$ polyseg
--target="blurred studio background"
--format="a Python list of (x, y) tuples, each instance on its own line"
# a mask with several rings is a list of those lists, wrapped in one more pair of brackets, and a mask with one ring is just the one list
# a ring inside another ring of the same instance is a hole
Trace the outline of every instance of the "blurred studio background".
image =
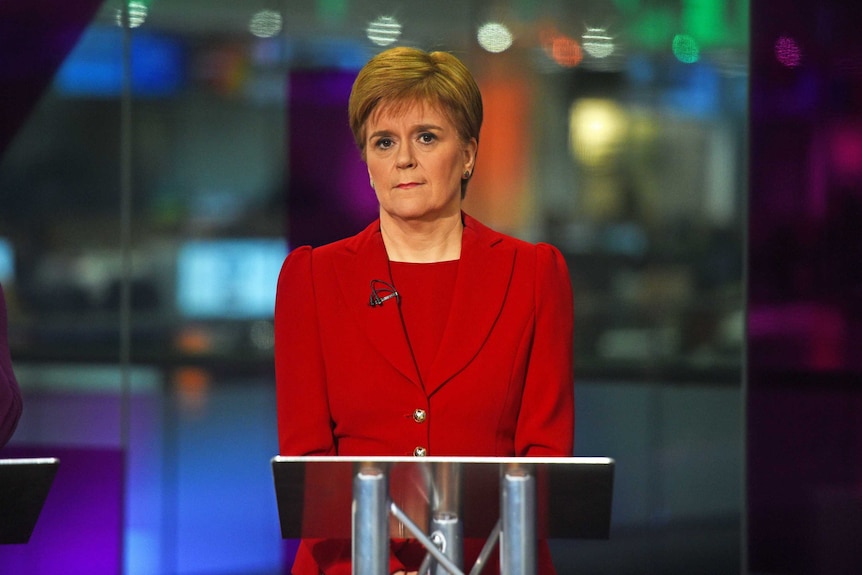
[[(269, 460), (276, 452), (272, 315), (277, 274), (285, 254), (295, 245), (324, 243), (361, 230), (375, 216), (376, 203), (347, 125), (346, 102), (355, 72), (376, 52), (397, 43), (453, 51), (474, 70), (487, 108), (477, 170), (466, 199), (466, 210), (493, 228), (533, 241), (552, 241), (567, 257), (576, 296), (576, 456), (612, 456), (617, 462), (612, 535), (608, 542), (553, 541), (560, 573), (737, 573), (746, 562), (745, 265), (749, 178), (749, 43), (752, 13), (748, 0), (450, 0), (397, 2), (376, 0), (0, 0), (0, 276), (9, 308), (11, 353), (26, 407), (17, 432), (0, 457), (56, 455), (61, 468), (30, 545), (0, 547), (0, 572), (40, 574), (285, 574), (294, 547), (280, 538)], [(793, 90), (809, 55), (793, 27), (764, 26), (762, 65), (780, 90)], [(800, 321), (829, 321), (827, 337), (790, 354), (802, 366), (840, 368), (841, 312), (808, 306)], [(814, 123), (804, 100), (774, 109), (766, 101), (764, 118)], [(789, 174), (769, 160), (789, 193), (807, 181), (805, 164)], [(761, 285), (766, 299), (786, 282), (769, 274)], [(804, 29), (815, 10), (810, 2), (791, 19)], [(801, 199), (781, 212), (791, 219), (811, 206)], [(768, 336), (774, 323), (767, 314), (758, 325)], [(853, 130), (837, 134), (855, 151)], [(784, 237), (765, 233), (764, 246)]]

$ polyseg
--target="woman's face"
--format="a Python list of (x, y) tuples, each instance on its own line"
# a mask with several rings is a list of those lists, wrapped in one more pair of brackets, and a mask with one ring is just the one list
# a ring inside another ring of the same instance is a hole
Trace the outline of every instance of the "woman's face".
[(397, 114), (388, 106), (376, 109), (366, 121), (366, 159), (369, 175), (381, 207), (381, 217), (387, 216), (395, 219), (429, 221), (461, 212), (461, 180), (465, 171), (472, 172), (477, 148), (475, 139), (466, 143), (461, 140), (454, 125), (436, 106), (415, 103), (397, 108)]

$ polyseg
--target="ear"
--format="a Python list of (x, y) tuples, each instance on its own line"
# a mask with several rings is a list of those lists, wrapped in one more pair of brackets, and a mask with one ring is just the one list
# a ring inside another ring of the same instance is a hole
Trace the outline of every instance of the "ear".
[(474, 170), (478, 148), (478, 143), (476, 138), (472, 138), (467, 142), (466, 142), (463, 149), (464, 163), (462, 172), (466, 171), (473, 172)]

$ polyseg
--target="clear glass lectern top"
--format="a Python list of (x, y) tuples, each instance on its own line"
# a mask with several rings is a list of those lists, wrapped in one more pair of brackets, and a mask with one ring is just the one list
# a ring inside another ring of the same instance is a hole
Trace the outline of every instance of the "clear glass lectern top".
[(34, 529), (59, 466), (59, 460), (55, 458), (31, 458), (29, 459), (0, 459), (0, 544), (19, 544), (28, 542)]
[[(536, 481), (537, 535), (541, 538), (584, 539), (605, 539), (609, 537), (613, 484), (614, 460), (607, 458), (561, 457), (535, 458), (463, 457), (296, 457), (276, 456), (272, 462), (282, 536), (286, 538), (350, 538), (353, 491), (353, 477), (362, 470), (377, 470), (388, 475), (390, 499), (420, 527), (429, 526), (431, 513), (447, 512), (456, 513), (462, 522), (465, 537), (486, 537), (494, 527), (500, 515), (500, 480), (503, 474), (532, 474)], [(391, 536), (399, 537), (397, 521), (390, 521)]]

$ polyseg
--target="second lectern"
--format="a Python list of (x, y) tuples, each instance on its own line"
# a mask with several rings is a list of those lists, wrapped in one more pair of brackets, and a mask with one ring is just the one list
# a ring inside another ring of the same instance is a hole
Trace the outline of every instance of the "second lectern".
[(609, 537), (613, 483), (614, 461), (606, 458), (385, 457), (276, 457), (272, 461), (281, 529), (283, 538), (351, 538), (354, 575), (381, 575), (389, 564), (389, 537), (415, 537), (428, 551), (419, 573), (463, 575), (463, 538), (468, 537), (484, 538), (486, 542), (478, 559), (468, 573), (478, 575), (498, 543), (502, 575), (536, 575), (536, 541), (544, 538), (577, 539), (604, 539)]

